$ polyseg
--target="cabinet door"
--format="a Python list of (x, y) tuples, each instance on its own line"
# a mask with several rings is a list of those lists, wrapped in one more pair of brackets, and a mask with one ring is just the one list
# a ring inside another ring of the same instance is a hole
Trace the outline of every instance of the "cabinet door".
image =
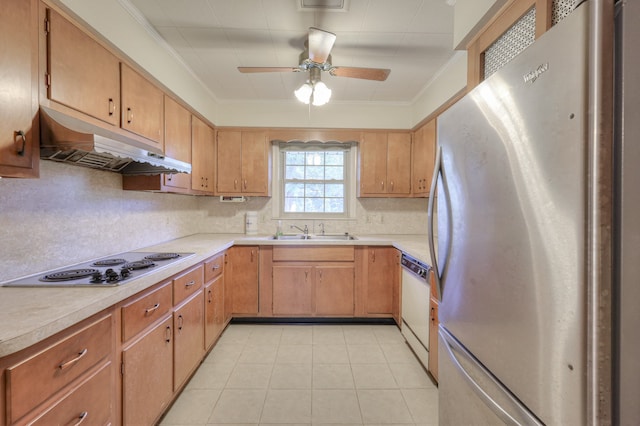
[(121, 76), (122, 104), (121, 127), (150, 140), (150, 145), (154, 146), (162, 151), (164, 142), (164, 95), (162, 91), (142, 76), (125, 64), (121, 64)]
[(386, 192), (390, 194), (399, 195), (409, 195), (411, 191), (411, 133), (389, 133), (387, 144), (387, 179)]
[(224, 276), (220, 275), (205, 286), (205, 350), (209, 349), (223, 331), (225, 323), (224, 308)]
[(242, 142), (242, 183), (241, 188), (243, 193), (258, 195), (268, 195), (269, 158), (269, 152), (266, 131), (254, 132), (244, 131), (241, 136)]
[(315, 314), (319, 316), (353, 316), (355, 311), (354, 298), (354, 274), (355, 270), (353, 265), (346, 266), (315, 266), (315, 290), (314, 294), (315, 310)]
[(30, 0), (10, 0), (3, 2), (0, 18), (0, 55), (0, 68), (1, 72), (0, 89), (0, 176), (11, 177), (38, 177), (38, 147), (39, 141), (37, 117), (38, 100), (37, 87), (37, 2)]
[(300, 315), (309, 316), (313, 314), (312, 303), (312, 292), (313, 272), (311, 266), (273, 266), (272, 302), (274, 315)]
[(217, 192), (221, 194), (240, 194), (242, 191), (242, 133), (239, 131), (218, 131), (217, 135), (216, 154), (217, 162), (216, 166), (217, 172)]
[(432, 176), (433, 175), (436, 135), (436, 119), (433, 119), (416, 131), (414, 136), (412, 156), (412, 185), (413, 195), (417, 197), (424, 197), (429, 196)]
[(120, 125), (120, 118), (118, 111), (120, 104), (120, 64), (118, 59), (91, 37), (53, 10), (48, 10), (49, 31), (48, 36), (48, 71), (50, 83), (48, 89), (48, 98), (51, 100), (116, 126)]
[(368, 264), (366, 288), (366, 303), (365, 308), (367, 314), (392, 314), (394, 310), (394, 290), (398, 284), (398, 266), (396, 249), (392, 247), (369, 247), (368, 250), (367, 266)]
[(192, 371), (197, 367), (204, 354), (204, 305), (203, 292), (200, 290), (174, 311), (174, 328), (175, 332), (174, 345), (174, 391), (178, 390), (189, 376)]
[[(164, 105), (165, 111), (165, 129), (164, 152), (166, 156), (172, 158), (189, 163), (191, 163), (191, 114), (188, 110), (171, 98), (165, 95)], [(191, 175), (186, 173), (164, 174), (164, 184), (170, 187), (188, 190), (191, 186)]]
[(437, 382), (438, 380), (438, 327), (439, 323), (438, 318), (438, 311), (439, 303), (437, 299), (431, 296), (430, 301), (430, 314), (429, 337), (429, 349), (428, 370)]
[(363, 139), (360, 149), (360, 196), (375, 194), (382, 194), (386, 193), (387, 168), (387, 133), (380, 133), (364, 132)]
[(128, 425), (152, 425), (166, 408), (173, 395), (173, 332), (173, 317), (169, 316), (134, 343), (123, 350), (122, 356), (123, 368), (122, 386), (123, 424)]
[(230, 282), (232, 303), (232, 312), (235, 314), (249, 314), (258, 315), (258, 246), (233, 246), (228, 253), (228, 268)]
[(193, 190), (210, 194), (214, 194), (214, 186), (215, 172), (214, 168), (215, 150), (215, 133), (213, 129), (197, 117), (192, 116), (192, 162), (191, 185)]

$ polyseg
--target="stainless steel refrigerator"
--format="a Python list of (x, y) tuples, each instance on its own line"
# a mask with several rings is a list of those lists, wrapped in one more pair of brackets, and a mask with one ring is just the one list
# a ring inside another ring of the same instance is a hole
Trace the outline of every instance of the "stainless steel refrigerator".
[(436, 166), (429, 209), (429, 236), (441, 299), (439, 310), (439, 412), (441, 425), (543, 424), (550, 425), (640, 424), (637, 399), (640, 394), (640, 315), (637, 308), (640, 282), (640, 145), (640, 90), (633, 51), (640, 43), (640, 38), (631, 23), (639, 21), (638, 0), (620, 7), (615, 27), (613, 1), (590, 0), (583, 3), (500, 70), (480, 84), (438, 118), (438, 147)]

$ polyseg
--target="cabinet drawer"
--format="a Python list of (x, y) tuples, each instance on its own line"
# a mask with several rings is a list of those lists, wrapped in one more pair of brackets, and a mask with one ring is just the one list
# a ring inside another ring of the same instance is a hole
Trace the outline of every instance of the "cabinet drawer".
[(32, 423), (34, 425), (79, 425), (86, 418), (87, 424), (104, 425), (114, 423), (111, 418), (111, 393), (112, 385), (111, 363), (109, 363), (60, 400), (50, 409)]
[(109, 315), (85, 327), (68, 337), (14, 366), (7, 369), (7, 408), (10, 421), (14, 422), (53, 394), (79, 377), (91, 367), (110, 355), (113, 349), (113, 336), (112, 317)]
[(122, 307), (122, 338), (123, 342), (130, 339), (157, 320), (163, 317), (172, 308), (172, 297), (171, 282), (167, 282), (155, 290), (133, 301)]
[(289, 246), (278, 246), (273, 248), (273, 261), (354, 261), (354, 246), (341, 246), (311, 247)]
[(201, 265), (177, 277), (173, 281), (173, 296), (174, 306), (180, 303), (186, 298), (197, 291), (202, 287), (203, 283), (204, 269), (203, 265)]
[(207, 283), (223, 273), (224, 269), (224, 253), (220, 253), (206, 261), (204, 266), (205, 270), (204, 275), (204, 282)]

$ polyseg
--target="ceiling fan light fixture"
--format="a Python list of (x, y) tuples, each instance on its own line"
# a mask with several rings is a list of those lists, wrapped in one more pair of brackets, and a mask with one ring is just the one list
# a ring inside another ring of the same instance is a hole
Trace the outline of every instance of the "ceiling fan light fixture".
[(329, 102), (332, 92), (323, 82), (319, 81), (314, 84), (313, 93), (313, 100), (312, 102), (314, 106), (320, 106), (325, 104)]
[(295, 95), (298, 100), (306, 104), (309, 104), (313, 91), (313, 86), (308, 82), (306, 82), (296, 90), (294, 92)]

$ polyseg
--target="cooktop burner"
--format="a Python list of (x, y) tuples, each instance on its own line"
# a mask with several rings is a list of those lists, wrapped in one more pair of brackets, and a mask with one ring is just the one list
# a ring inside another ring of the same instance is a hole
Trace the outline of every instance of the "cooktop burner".
[(109, 258), (111, 259), (106, 259), (97, 261), (93, 263), (92, 262), (92, 266), (116, 266), (128, 262), (124, 259), (120, 258)]
[(155, 266), (155, 263), (150, 260), (145, 258), (145, 259), (137, 261), (125, 263), (123, 267), (123, 268), (127, 268), (132, 270), (136, 270), (149, 268)]
[(145, 259), (154, 260), (165, 260), (177, 258), (181, 255), (177, 253), (156, 253), (146, 256), (145, 255)]
[(92, 275), (95, 273), (100, 272), (96, 269), (73, 269), (71, 270), (66, 270), (50, 274), (43, 276), (40, 280), (45, 282), (49, 282), (66, 281), (84, 278)]
[(43, 287), (63, 287), (76, 286), (97, 287), (116, 286), (159, 270), (173, 263), (194, 255), (196, 253), (167, 253), (145, 252), (129, 252), (69, 266), (47, 272), (0, 284), (0, 286), (15, 287), (20, 286)]

